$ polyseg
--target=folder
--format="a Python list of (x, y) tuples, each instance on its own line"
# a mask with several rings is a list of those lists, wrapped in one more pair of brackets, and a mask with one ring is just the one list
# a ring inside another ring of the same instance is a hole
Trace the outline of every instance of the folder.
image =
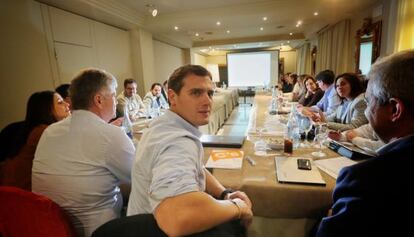
[[(276, 175), (278, 182), (283, 183), (290, 183), (307, 184), (326, 185), (326, 183), (323, 179), (317, 167), (311, 158), (292, 157), (276, 156), (275, 159), (276, 171)], [(311, 170), (298, 169), (298, 159), (305, 159), (310, 160), (311, 164)]]

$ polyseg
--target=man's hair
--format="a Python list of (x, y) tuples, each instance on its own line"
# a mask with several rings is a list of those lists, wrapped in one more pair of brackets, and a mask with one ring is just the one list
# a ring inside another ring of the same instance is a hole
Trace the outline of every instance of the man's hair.
[(69, 92), (70, 84), (62, 84), (56, 88), (55, 91), (64, 99), (68, 97), (69, 97)]
[(156, 86), (160, 86), (162, 89), (162, 85), (159, 83), (154, 83), (151, 85), (151, 89), (152, 91), (155, 87)]
[(354, 73), (344, 73), (336, 77), (335, 82), (335, 89), (337, 88), (337, 84), (336, 86), (337, 81), (341, 78), (345, 79), (350, 85), (351, 88), (350, 95), (353, 98), (355, 98), (364, 91), (364, 89), (361, 81), (358, 76)]
[(316, 81), (321, 81), (325, 84), (330, 85), (334, 82), (335, 78), (335, 75), (333, 71), (331, 70), (325, 70), (320, 72), (315, 76)]
[(94, 68), (89, 68), (83, 70), (72, 80), (70, 90), (72, 105), (73, 109), (76, 110), (81, 109), (88, 110), (93, 102), (94, 97), (98, 92), (104, 88), (111, 89), (115, 89), (117, 85), (116, 80), (113, 75), (103, 70)]
[(126, 88), (128, 84), (132, 84), (133, 83), (137, 84), (136, 80), (135, 80), (131, 78), (128, 78), (124, 80), (124, 88)]
[(208, 76), (211, 81), (212, 77), (211, 74), (208, 70), (203, 67), (199, 65), (185, 65), (175, 70), (168, 80), (168, 88), (173, 90), (176, 94), (179, 94), (183, 86), (184, 86), (183, 81), (185, 77), (192, 74), (194, 75), (203, 77)]
[[(403, 101), (408, 109), (414, 102), (414, 50), (406, 50), (380, 59), (372, 65), (371, 69), (368, 75), (370, 82), (371, 90), (370, 88), (371, 95), (375, 97), (378, 103), (382, 105), (388, 102), (390, 98), (395, 97)], [(414, 109), (411, 109), (411, 110), (414, 115)]]

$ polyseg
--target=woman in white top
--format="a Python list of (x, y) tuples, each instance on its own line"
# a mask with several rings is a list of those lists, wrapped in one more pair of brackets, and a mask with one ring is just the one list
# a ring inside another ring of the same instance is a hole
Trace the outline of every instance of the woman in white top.
[(292, 101), (297, 102), (303, 95), (306, 91), (304, 83), (304, 80), (309, 77), (311, 75), (303, 74), (299, 76), (297, 80), (297, 83), (294, 85), (292, 93)]

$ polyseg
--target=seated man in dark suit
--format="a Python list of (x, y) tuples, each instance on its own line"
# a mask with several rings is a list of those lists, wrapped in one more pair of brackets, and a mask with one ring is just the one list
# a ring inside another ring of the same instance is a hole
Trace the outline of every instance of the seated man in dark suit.
[(374, 64), (368, 76), (369, 80), (367, 91), (365, 97), (368, 103), (365, 114), (379, 138), (387, 144), (378, 150), (379, 156), (374, 158), (343, 169), (338, 177), (333, 196), (334, 202), (331, 216), (323, 218), (315, 235), (319, 237), (354, 236), (403, 236), (403, 233), (412, 233), (411, 221), (406, 216), (412, 214), (413, 206), (413, 198), (411, 194), (414, 180), (413, 171), (414, 161), (413, 157), (414, 147), (414, 49), (386, 57)]

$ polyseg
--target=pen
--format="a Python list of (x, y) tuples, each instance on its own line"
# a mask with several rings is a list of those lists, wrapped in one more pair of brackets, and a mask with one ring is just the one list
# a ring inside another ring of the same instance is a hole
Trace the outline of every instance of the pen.
[(257, 165), (256, 164), (256, 163), (250, 156), (246, 156), (246, 160), (253, 166)]

